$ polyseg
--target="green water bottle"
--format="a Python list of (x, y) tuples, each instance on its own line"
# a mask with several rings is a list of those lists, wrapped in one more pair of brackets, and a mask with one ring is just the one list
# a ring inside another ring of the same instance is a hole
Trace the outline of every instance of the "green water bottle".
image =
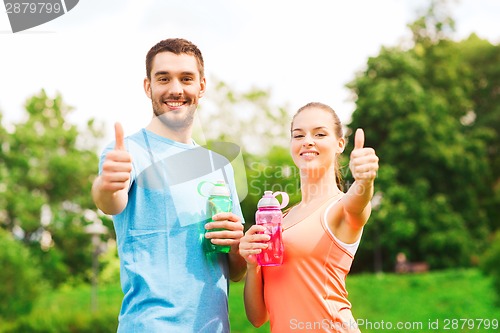
[[(232, 211), (232, 201), (229, 188), (224, 181), (217, 181), (213, 186), (210, 192), (208, 200), (208, 211), (211, 217), (219, 213)], [(205, 247), (205, 251), (210, 252), (229, 253), (232, 246), (226, 245), (217, 245), (212, 243), (210, 239), (204, 238)], [(218, 228), (216, 229), (206, 230), (205, 233), (208, 232), (226, 230)], [(210, 219), (211, 223), (214, 220)]]

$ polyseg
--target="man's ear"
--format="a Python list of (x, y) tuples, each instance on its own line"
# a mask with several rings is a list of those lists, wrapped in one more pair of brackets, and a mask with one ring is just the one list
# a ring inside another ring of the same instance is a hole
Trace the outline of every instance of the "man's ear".
[(144, 90), (147, 96), (151, 99), (152, 96), (151, 91), (151, 84), (150, 80), (146, 77), (144, 80)]
[(204, 76), (202, 79), (201, 77), (200, 84), (200, 90), (198, 98), (199, 96), (199, 98), (203, 97), (206, 90), (206, 79)]

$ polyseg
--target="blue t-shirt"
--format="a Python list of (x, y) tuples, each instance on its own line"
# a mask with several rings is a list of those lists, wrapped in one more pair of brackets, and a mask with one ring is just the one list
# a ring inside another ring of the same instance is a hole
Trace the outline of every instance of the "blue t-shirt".
[[(243, 220), (234, 181), (233, 168), (226, 158), (197, 145), (189, 145), (169, 140), (144, 129), (124, 139), (126, 146), (132, 157), (133, 168), (127, 206), (124, 211), (113, 217), (119, 255), (121, 284), (124, 296), (120, 313), (118, 332), (197, 332), (229, 332), (228, 307), (227, 298), (229, 285), (228, 259), (226, 254), (207, 255), (203, 250), (204, 225), (209, 219), (207, 208), (207, 198), (198, 193), (197, 188), (202, 181), (215, 182), (224, 179), (230, 186), (233, 203), (233, 212)], [(106, 153), (114, 147), (113, 142), (104, 151), (101, 157), (100, 170)]]

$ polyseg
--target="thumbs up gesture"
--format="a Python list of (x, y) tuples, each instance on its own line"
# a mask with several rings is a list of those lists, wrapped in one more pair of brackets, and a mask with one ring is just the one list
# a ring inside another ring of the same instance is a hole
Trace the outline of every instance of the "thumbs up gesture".
[(107, 154), (102, 168), (101, 179), (101, 190), (110, 192), (114, 192), (128, 188), (128, 183), (130, 179), (130, 173), (132, 169), (132, 157), (126, 149), (124, 139), (124, 132), (120, 123), (115, 123), (115, 148)]
[(356, 181), (363, 182), (373, 182), (376, 176), (379, 167), (378, 163), (379, 159), (376, 154), (373, 148), (364, 147), (364, 142), (365, 140), (364, 131), (360, 128), (355, 131), (354, 148), (350, 156), (350, 167), (353, 177)]

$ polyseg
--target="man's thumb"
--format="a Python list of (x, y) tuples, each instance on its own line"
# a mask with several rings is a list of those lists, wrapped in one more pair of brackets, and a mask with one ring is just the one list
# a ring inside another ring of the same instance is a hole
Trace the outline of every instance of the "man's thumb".
[(354, 144), (354, 149), (360, 149), (364, 147), (365, 136), (364, 133), (363, 129), (359, 128), (358, 128), (355, 133)]
[(122, 126), (119, 122), (116, 122), (115, 125), (115, 150), (126, 150), (124, 140), (124, 132)]

